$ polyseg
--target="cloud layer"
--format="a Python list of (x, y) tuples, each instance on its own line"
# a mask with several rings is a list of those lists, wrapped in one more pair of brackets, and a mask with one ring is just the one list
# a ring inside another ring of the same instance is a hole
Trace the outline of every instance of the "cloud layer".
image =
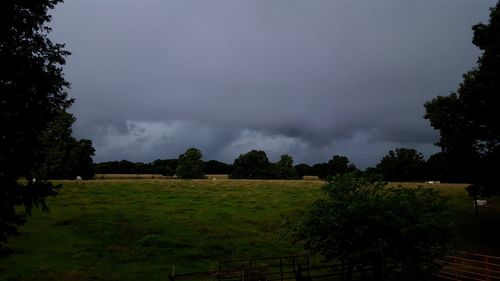
[(424, 113), (423, 103), (437, 95), (445, 95), (457, 88), (461, 75), (472, 67), (480, 54), (471, 43), (471, 25), (488, 19), (488, 9), (495, 1), (375, 1), (223, 0), (169, 1), (97, 0), (75, 1), (68, 0), (54, 11), (54, 41), (64, 42), (73, 54), (68, 60), (66, 75), (72, 86), (71, 93), (77, 100), (72, 110), (79, 119), (74, 129), (78, 136), (92, 139), (97, 149), (95, 161), (126, 159), (140, 161), (176, 157), (191, 145), (201, 148), (206, 157), (230, 162), (240, 154), (254, 148), (264, 149), (275, 159), (282, 153), (291, 153), (297, 162), (324, 162), (334, 154), (346, 155), (356, 164), (363, 167), (375, 164), (388, 150), (398, 147), (414, 147), (427, 154), (437, 151), (433, 145), (438, 135), (422, 117)]

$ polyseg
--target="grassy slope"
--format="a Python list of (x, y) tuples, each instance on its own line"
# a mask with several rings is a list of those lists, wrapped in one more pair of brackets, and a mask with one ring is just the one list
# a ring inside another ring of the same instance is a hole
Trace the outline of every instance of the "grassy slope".
[(317, 197), (321, 183), (317, 181), (252, 181), (206, 180), (194, 181), (172, 180), (98, 180), (85, 182), (63, 182), (64, 186), (59, 196), (49, 201), (50, 213), (34, 212), (27, 225), (21, 229), (22, 235), (11, 239), (8, 245), (15, 253), (0, 260), (0, 279), (18, 278), (22, 280), (164, 280), (174, 264), (177, 272), (203, 270), (214, 268), (218, 259), (240, 257), (271, 256), (296, 253), (300, 249), (289, 246), (285, 241), (281, 241), (277, 230), (285, 215), (310, 203)]
[[(228, 258), (265, 257), (298, 253), (301, 249), (280, 239), (279, 230), (283, 217), (304, 208), (319, 196), (320, 181), (236, 181), (220, 180), (99, 180), (83, 182), (66, 181), (59, 196), (49, 201), (50, 213), (35, 211), (28, 224), (20, 230), (22, 235), (12, 238), (7, 246), (14, 251), (10, 256), (0, 258), (0, 280), (164, 280), (174, 264), (177, 272), (215, 269), (217, 260)], [(433, 185), (449, 198), (457, 218), (457, 247), (500, 255), (500, 217), (500, 202), (487, 209), (483, 209), (480, 218), (473, 217), (471, 200), (467, 196), (462, 185)], [(404, 184), (411, 188), (417, 185)]]
[[(474, 207), (473, 200), (469, 197), (464, 188), (468, 185), (462, 184), (440, 184), (436, 185), (424, 184), (414, 184), (404, 183), (403, 186), (410, 187), (430, 187), (438, 189), (441, 193), (449, 199), (449, 203), (452, 209), (455, 223), (455, 235), (454, 248), (465, 251), (476, 252), (498, 256), (500, 256), (500, 198), (487, 198), (489, 204), (489, 208), (479, 208), (479, 216), (474, 216)], [(398, 184), (392, 183), (393, 187)]]

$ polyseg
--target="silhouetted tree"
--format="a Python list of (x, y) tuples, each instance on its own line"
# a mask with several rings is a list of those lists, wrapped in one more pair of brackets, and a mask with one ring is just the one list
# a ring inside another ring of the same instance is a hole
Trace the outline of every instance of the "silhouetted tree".
[(425, 161), (422, 154), (414, 149), (402, 148), (398, 148), (394, 151), (390, 151), (381, 161), (377, 166), (377, 170), (382, 174), (385, 180), (390, 181), (402, 182), (407, 181), (416, 181), (423, 180), (425, 165)]
[(291, 156), (287, 155), (281, 155), (280, 159), (276, 164), (276, 177), (274, 178), (281, 179), (299, 179), (299, 175), (295, 169), (293, 165), (293, 159)]
[(302, 243), (309, 251), (320, 254), (327, 260), (341, 261), (344, 280), (351, 280), (354, 269), (362, 269), (372, 274), (365, 280), (425, 280), (434, 269), (435, 258), (446, 253), (452, 227), (449, 210), (445, 200), (434, 189), (406, 189), (400, 188), (386, 189), (384, 182), (374, 181), (350, 173), (333, 177), (324, 188), (326, 196), (315, 202), (299, 224), (290, 224), (290, 233), (293, 241)]
[(166, 176), (173, 176), (177, 167), (178, 159), (168, 159), (164, 160), (158, 159), (150, 163), (136, 162), (132, 162), (125, 160), (119, 161), (115, 161), (101, 162), (94, 165), (95, 173), (100, 174), (160, 174)]
[(205, 178), (204, 165), (202, 158), (203, 156), (200, 150), (195, 148), (189, 148), (185, 153), (180, 155), (176, 172), (177, 177), (184, 179), (198, 179)]
[(164, 176), (171, 177), (174, 175), (177, 168), (178, 163), (178, 159), (168, 159), (164, 160), (158, 159), (151, 163), (152, 169), (153, 169), (153, 173), (158, 174), (160, 174)]
[(328, 174), (328, 164), (326, 163), (315, 163), (317, 164), (313, 164), (312, 168), (313, 172), (313, 175), (315, 175), (319, 177), (321, 179), (326, 179), (326, 178)]
[(72, 114), (62, 111), (56, 119), (51, 122), (41, 135), (40, 139), (42, 146), (38, 152), (39, 156), (38, 164), (34, 168), (33, 174), (38, 180), (43, 179), (75, 179), (76, 176), (80, 176), (85, 179), (93, 178), (94, 174), (92, 157), (95, 152), (91, 141), (86, 139), (76, 140), (72, 135), (72, 126), (76, 119)]
[(73, 166), (74, 175), (80, 175), (84, 179), (90, 179), (94, 177), (95, 173), (93, 166), (93, 161), (92, 156), (95, 154), (95, 150), (93, 146), (91, 141), (87, 139), (81, 139), (77, 141), (75, 146), (71, 154), (71, 161), (70, 161), (72, 168)]
[(315, 174), (312, 167), (310, 165), (303, 163), (296, 165), (295, 168), (298, 173), (300, 178), (302, 178), (306, 175), (315, 175)]
[(328, 163), (318, 164), (313, 166), (316, 170), (316, 175), (321, 179), (325, 179), (330, 176), (340, 175), (348, 173), (354, 172), (358, 169), (351, 163), (350, 163), (349, 159), (345, 156), (334, 155), (331, 160), (328, 161)]
[(438, 180), (442, 182), (459, 183), (464, 183), (470, 180), (469, 176), (461, 172), (466, 168), (461, 165), (465, 164), (458, 158), (455, 157), (459, 155), (456, 155), (440, 152), (430, 156), (426, 162), (425, 169), (425, 174), (427, 179), (432, 180)]
[(135, 170), (135, 165), (134, 163), (127, 160), (122, 160), (117, 162), (117, 171), (116, 173), (132, 174), (135, 173), (136, 169)]
[(150, 163), (136, 162), (134, 163), (133, 164), (132, 173), (137, 175), (138, 178), (139, 176), (139, 174), (149, 174), (153, 173), (153, 169)]
[(358, 169), (356, 167), (354, 164), (350, 163), (349, 159), (345, 156), (334, 155), (331, 160), (329, 160), (328, 164), (329, 172), (330, 170), (332, 175), (341, 175), (354, 172)]
[(234, 162), (233, 166), (233, 170), (231, 174), (231, 179), (265, 179), (269, 178), (270, 163), (265, 152), (260, 150), (250, 150), (252, 151), (240, 155)]
[(207, 174), (230, 174), (232, 171), (232, 165), (218, 161), (214, 160), (210, 160), (206, 162), (205, 163), (205, 170)]
[(131, 162), (126, 160), (121, 160), (123, 161), (114, 161), (102, 162), (94, 164), (94, 169), (96, 173), (101, 174), (123, 174), (132, 173), (133, 165), (135, 165)]
[(480, 23), (472, 27), (474, 34), (472, 42), (483, 52), (475, 68), (463, 75), (463, 81), (456, 92), (446, 96), (439, 96), (425, 104), (426, 112), (424, 117), (430, 121), (432, 127), (440, 131), (440, 139), (438, 143), (442, 150), (442, 159), (458, 173), (464, 175), (464, 181), (471, 182), (477, 187), (472, 190), (485, 195), (500, 192), (496, 175), (500, 169), (500, 101), (500, 1), (491, 10), (489, 24)]
[[(46, 209), (44, 197), (56, 194), (51, 184), (43, 181), (31, 182), (32, 173), (41, 145), (40, 136), (50, 122), (62, 111), (66, 109), (73, 103), (65, 91), (69, 85), (63, 76), (62, 67), (68, 54), (63, 45), (52, 43), (48, 36), (50, 29), (46, 24), (51, 18), (49, 12), (60, 0), (19, 1), (15, 0), (2, 0), (0, 4), (0, 123), (2, 127), (0, 139), (0, 242), (4, 241), (7, 236), (15, 233), (18, 226), (23, 224), (25, 220), (25, 214), (30, 212), (33, 206), (38, 206)], [(28, 183), (19, 182), (20, 177), (28, 178)], [(19, 207), (24, 207), (25, 212), (18, 213)]]

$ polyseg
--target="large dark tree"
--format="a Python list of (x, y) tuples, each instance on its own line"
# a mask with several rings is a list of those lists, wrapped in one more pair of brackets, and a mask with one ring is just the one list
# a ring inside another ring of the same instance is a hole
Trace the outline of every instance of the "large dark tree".
[(446, 252), (446, 245), (451, 234), (450, 212), (444, 198), (440, 196), (438, 191), (430, 189), (421, 189), (385, 188), (385, 183), (357, 176), (353, 173), (335, 176), (324, 188), (326, 195), (313, 203), (300, 223), (291, 225), (291, 237), (296, 242), (300, 242), (311, 252), (320, 254), (327, 260), (340, 261), (344, 280), (352, 280), (354, 271), (364, 272), (368, 275), (360, 280), (425, 280), (433, 270), (435, 258)]
[(266, 179), (270, 177), (270, 163), (265, 152), (261, 150), (252, 150), (244, 154), (241, 154), (238, 158), (234, 160), (233, 169), (231, 176), (232, 179)]
[(92, 144), (91, 140), (85, 139), (81, 139), (76, 142), (74, 147), (71, 153), (71, 157), (70, 162), (73, 168), (74, 174), (79, 175), (84, 179), (90, 179), (94, 177), (95, 173), (93, 166), (93, 161), (92, 157), (95, 152), (95, 150)]
[(328, 164), (329, 170), (332, 175), (341, 175), (354, 172), (357, 170), (356, 166), (350, 162), (348, 158), (346, 156), (334, 155), (331, 160), (329, 160)]
[(426, 163), (421, 153), (414, 149), (404, 148), (398, 148), (394, 151), (390, 151), (381, 161), (377, 166), (378, 172), (383, 176), (385, 180), (390, 181), (402, 182), (407, 181), (416, 181), (423, 180)]
[(309, 165), (304, 163), (301, 163), (297, 165), (296, 164), (295, 168), (297, 172), (298, 173), (300, 178), (302, 178), (307, 175), (309, 176), (314, 175), (315, 175), (313, 168)]
[(185, 179), (198, 179), (205, 178), (204, 166), (204, 162), (202, 160), (202, 156), (203, 158), (202, 152), (198, 149), (194, 148), (189, 148), (184, 154), (179, 155), (178, 165), (176, 171), (177, 177)]
[(55, 120), (50, 123), (46, 130), (42, 133), (40, 138), (43, 145), (39, 152), (40, 156), (40, 163), (36, 165), (33, 175), (38, 179), (75, 179), (78, 175), (85, 179), (93, 178), (94, 173), (92, 157), (95, 151), (90, 140), (85, 139), (79, 140), (75, 139), (72, 135), (72, 126), (76, 119), (72, 114), (62, 111)]
[(346, 156), (335, 155), (326, 163), (313, 165), (316, 170), (316, 173), (319, 178), (323, 180), (330, 176), (340, 175), (353, 172), (357, 170), (356, 166), (350, 162)]
[(293, 158), (289, 155), (280, 155), (280, 160), (275, 164), (275, 168), (276, 172), (275, 178), (280, 179), (300, 179), (299, 175), (297, 171), (293, 165)]
[(425, 116), (434, 128), (440, 131), (440, 139), (438, 144), (442, 149), (442, 159), (446, 161), (447, 167), (454, 169), (457, 174), (465, 175), (463, 180), (473, 183), (481, 193), (498, 193), (499, 191), (495, 175), (500, 169), (500, 49), (500, 1), (491, 10), (489, 24), (480, 23), (472, 27), (474, 34), (472, 43), (483, 51), (482, 56), (478, 59), (476, 67), (463, 75), (463, 81), (459, 86), (457, 91), (447, 96), (439, 96), (425, 104), (426, 112)]
[[(25, 216), (16, 211), (17, 207), (23, 206), (28, 214), (34, 205), (45, 207), (43, 198), (54, 193), (52, 186), (48, 183), (39, 181), (35, 183), (29, 181), (41, 144), (39, 136), (56, 116), (70, 106), (72, 102), (66, 92), (69, 83), (63, 77), (62, 66), (65, 62), (64, 57), (69, 54), (61, 44), (53, 44), (48, 37), (49, 29), (46, 25), (51, 19), (49, 12), (61, 0), (40, 0), (36, 1), (18, 0), (1, 0), (0, 5), (0, 123), (2, 127), (0, 139), (0, 241), (5, 240), (6, 236), (15, 233), (18, 226), (24, 222)], [(28, 181), (23, 183), (18, 180), (22, 177), (26, 177)]]
[(462, 172), (465, 171), (465, 167), (461, 167), (459, 165), (468, 164), (460, 159), (459, 155), (441, 152), (439, 152), (430, 156), (426, 163), (425, 176), (430, 180), (438, 180), (442, 182), (457, 183), (462, 183), (470, 181), (469, 176)]

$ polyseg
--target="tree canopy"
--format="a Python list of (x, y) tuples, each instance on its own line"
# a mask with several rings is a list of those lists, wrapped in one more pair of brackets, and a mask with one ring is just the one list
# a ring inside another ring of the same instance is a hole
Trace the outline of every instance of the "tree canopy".
[(55, 120), (49, 123), (48, 127), (43, 131), (40, 137), (42, 145), (41, 149), (38, 151), (40, 160), (35, 167), (33, 174), (38, 179), (75, 179), (78, 175), (85, 179), (91, 179), (94, 175), (92, 155), (93, 156), (95, 151), (90, 140), (84, 139), (78, 140), (72, 136), (72, 126), (76, 119), (72, 114), (62, 111)]
[(202, 153), (199, 149), (195, 148), (188, 148), (185, 153), (179, 156), (178, 164), (176, 169), (176, 173), (177, 177), (184, 179), (198, 179), (205, 178), (204, 165), (202, 158), (203, 157)]
[(54, 194), (54, 190), (49, 183), (41, 181), (34, 183), (30, 181), (25, 184), (19, 182), (20, 177), (31, 179), (34, 166), (37, 161), (42, 143), (39, 137), (51, 121), (71, 105), (72, 101), (68, 96), (66, 91), (69, 86), (63, 75), (62, 67), (65, 63), (65, 57), (70, 54), (64, 50), (64, 45), (52, 43), (48, 36), (50, 29), (46, 24), (51, 20), (49, 10), (62, 0), (20, 1), (14, 0), (0, 1), (0, 122), (2, 126), (0, 141), (0, 241), (5, 240), (6, 236), (15, 233), (18, 226), (24, 222), (25, 216), (16, 212), (16, 207), (21, 206), (29, 213), (33, 206), (45, 207), (43, 198), (50, 194)]
[(447, 96), (438, 96), (425, 104), (426, 112), (425, 116), (434, 128), (440, 131), (440, 139), (438, 144), (442, 149), (442, 158), (446, 164), (458, 173), (464, 175), (464, 181), (470, 182), (478, 186), (481, 193), (500, 193), (495, 175), (500, 168), (500, 58), (500, 1), (491, 10), (488, 24), (479, 23), (473, 26), (473, 44), (483, 51), (477, 62), (477, 66), (462, 76), (463, 80), (458, 87), (457, 91)]
[(232, 165), (215, 160), (210, 160), (206, 162), (205, 163), (205, 170), (207, 174), (230, 174), (232, 170)]
[(151, 163), (152, 168), (151, 171), (152, 173), (161, 174), (164, 176), (166, 176), (170, 177), (174, 175), (177, 168), (178, 160), (179, 159), (169, 159), (165, 160), (157, 159)]
[(284, 154), (280, 156), (280, 160), (275, 164), (275, 168), (276, 172), (275, 173), (274, 178), (279, 179), (300, 179), (299, 175), (297, 171), (293, 165), (293, 160), (292, 156)]
[(261, 150), (252, 150), (244, 154), (241, 154), (238, 158), (234, 160), (233, 169), (231, 176), (232, 179), (265, 179), (269, 177), (269, 167), (270, 163), (265, 152)]
[(378, 172), (383, 176), (385, 180), (390, 181), (402, 182), (409, 181), (418, 181), (424, 179), (425, 173), (426, 162), (422, 154), (415, 149), (405, 148), (398, 148), (394, 150), (396, 151), (390, 150), (388, 154), (382, 158), (381, 162), (376, 167)]
[(356, 166), (350, 162), (346, 156), (335, 155), (326, 163), (322, 163), (314, 165), (313, 168), (315, 168), (318, 177), (323, 180), (328, 178), (330, 176), (340, 175), (353, 172), (357, 170)]
[(325, 196), (316, 201), (298, 224), (291, 224), (291, 237), (296, 242), (301, 242), (309, 251), (320, 254), (327, 260), (337, 260), (341, 262), (345, 280), (350, 280), (354, 271), (368, 269), (371, 275), (367, 280), (423, 280), (434, 268), (434, 258), (446, 252), (451, 228), (449, 212), (445, 201), (435, 189), (420, 189), (386, 188), (384, 182), (374, 181), (350, 173), (333, 177), (324, 188)]

